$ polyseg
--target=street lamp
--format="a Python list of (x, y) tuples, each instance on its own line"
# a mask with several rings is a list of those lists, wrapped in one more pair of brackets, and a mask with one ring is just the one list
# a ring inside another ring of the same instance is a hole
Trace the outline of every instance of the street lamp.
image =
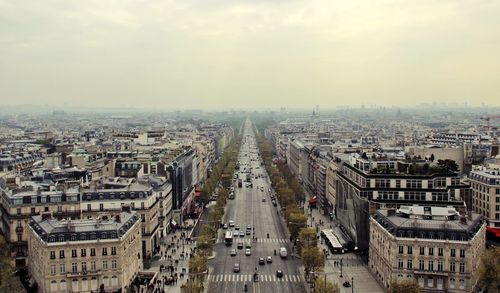
[(343, 277), (342, 270), (343, 264), (343, 260), (341, 257), (340, 262), (340, 266), (341, 270), (340, 275), (341, 279)]

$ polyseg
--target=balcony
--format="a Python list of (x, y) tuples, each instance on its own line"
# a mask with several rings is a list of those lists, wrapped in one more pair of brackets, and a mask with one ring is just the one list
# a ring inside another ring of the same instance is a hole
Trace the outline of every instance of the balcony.
[(65, 275), (69, 278), (70, 277), (93, 276), (98, 276), (102, 275), (102, 270), (96, 270), (94, 271), (85, 271), (73, 272), (69, 272)]

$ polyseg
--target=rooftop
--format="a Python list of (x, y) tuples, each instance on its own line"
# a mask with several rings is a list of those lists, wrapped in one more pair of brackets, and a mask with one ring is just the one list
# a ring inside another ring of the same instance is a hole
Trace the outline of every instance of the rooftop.
[(131, 227), (140, 220), (134, 212), (123, 212), (113, 217), (104, 217), (96, 219), (72, 220), (59, 220), (49, 217), (47, 218), (43, 215), (32, 217), (30, 227), (39, 237), (47, 242), (56, 242), (79, 241), (102, 239), (117, 239), (126, 234)]

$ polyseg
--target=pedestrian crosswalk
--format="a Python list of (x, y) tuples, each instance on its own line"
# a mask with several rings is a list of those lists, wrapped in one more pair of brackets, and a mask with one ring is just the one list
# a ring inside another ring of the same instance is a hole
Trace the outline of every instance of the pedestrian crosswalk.
[[(258, 238), (257, 241), (257, 243), (287, 243), (288, 241), (287, 239), (277, 238)], [(243, 242), (244, 243), (255, 243), (250, 239), (246, 238), (242, 238), (240, 239), (235, 239), (234, 238), (233, 243)], [(224, 240), (222, 239), (218, 239), (217, 238), (216, 243), (224, 243)]]
[[(253, 282), (253, 274), (240, 274), (234, 273), (236, 274), (221, 274), (211, 275), (207, 278), (209, 282)], [(284, 275), (280, 278), (273, 274), (264, 274), (259, 276), (259, 282), (301, 282), (302, 280), (301, 275)]]

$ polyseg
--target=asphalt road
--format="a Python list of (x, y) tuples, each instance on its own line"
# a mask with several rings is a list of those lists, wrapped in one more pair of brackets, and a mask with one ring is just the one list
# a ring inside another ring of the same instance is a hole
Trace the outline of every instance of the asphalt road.
[[(300, 261), (290, 256), (290, 244), (284, 225), (277, 212), (279, 208), (272, 206), (270, 196), (270, 187), (265, 169), (260, 164), (260, 158), (251, 124), (248, 120), (243, 127), (243, 139), (239, 157), (240, 166), (239, 177), (243, 179), (243, 187), (238, 188), (237, 181), (234, 182), (235, 188), (235, 200), (228, 200), (224, 220), (227, 224), (231, 219), (240, 227), (240, 231), (246, 234), (248, 224), (251, 228), (250, 235), (234, 237), (232, 246), (226, 246), (224, 242), (224, 234), (226, 230), (221, 229), (214, 250), (217, 256), (209, 261), (210, 271), (208, 278), (208, 292), (244, 292), (244, 285), (247, 284), (248, 292), (259, 293), (271, 292), (275, 293), (294, 292), (306, 292), (304, 279), (300, 267)], [(245, 248), (237, 250), (237, 245), (240, 241), (251, 244), (251, 256), (245, 256)], [(246, 187), (245, 181), (247, 172), (251, 168), (252, 187)], [(289, 256), (285, 259), (280, 258), (279, 253), (280, 247), (286, 247)], [(272, 263), (258, 264), (259, 257), (267, 258), (269, 255), (272, 259)], [(234, 264), (239, 262), (241, 271), (237, 273), (233, 272)], [(277, 270), (283, 270), (283, 278), (278, 278), (276, 274)], [(230, 256), (231, 249), (236, 249), (237, 256)], [(258, 281), (254, 283), (253, 278), (255, 271), (258, 275)], [(252, 241), (252, 234), (257, 239)], [(235, 227), (228, 230), (236, 231)]]

